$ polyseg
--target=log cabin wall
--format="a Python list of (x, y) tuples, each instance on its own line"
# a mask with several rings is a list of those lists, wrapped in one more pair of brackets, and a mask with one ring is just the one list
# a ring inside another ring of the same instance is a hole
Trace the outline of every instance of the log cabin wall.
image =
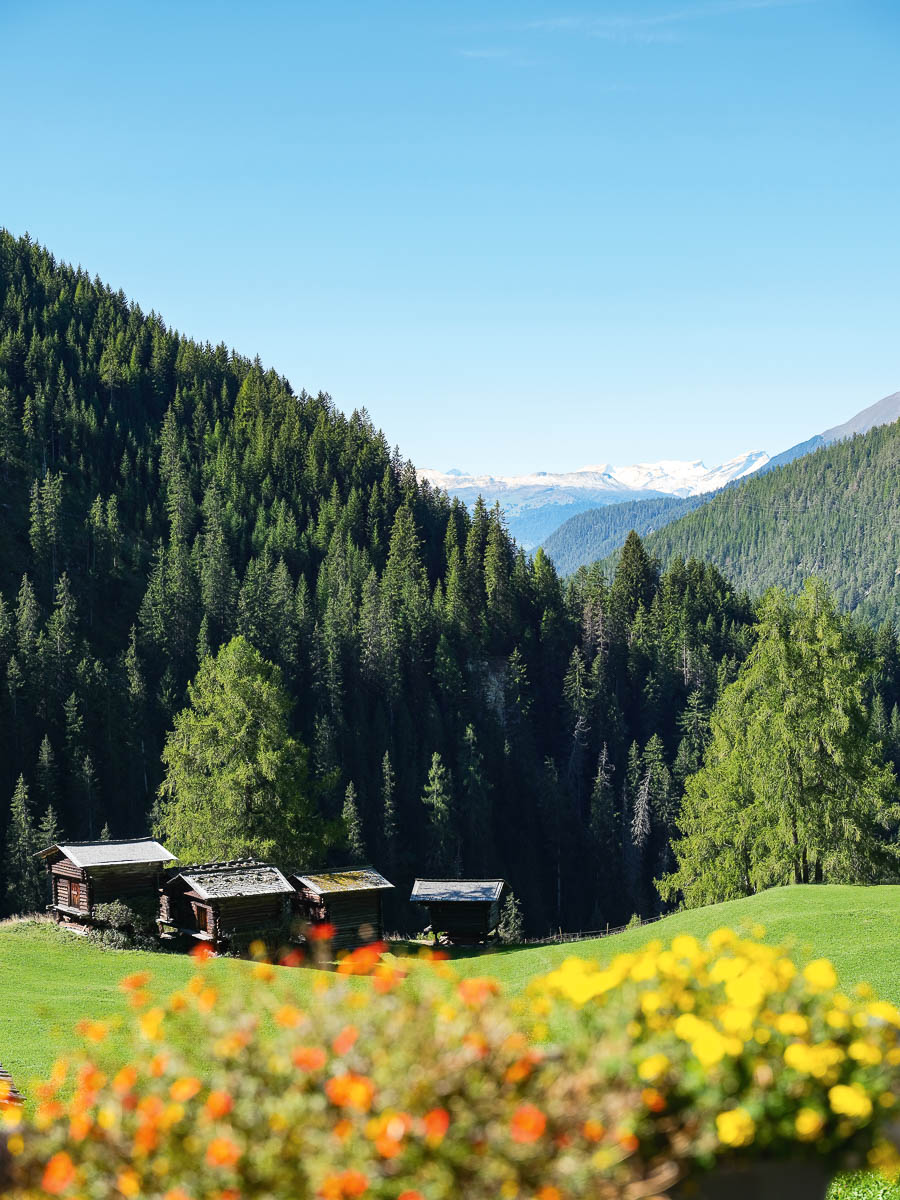
[(383, 938), (382, 904), (380, 892), (356, 890), (325, 897), (326, 921), (335, 927), (335, 934), (332, 940), (332, 947), (336, 950), (351, 948)]
[(211, 899), (210, 904), (214, 911), (216, 919), (216, 934), (225, 938), (230, 932), (251, 932), (257, 930), (276, 929), (282, 925), (289, 913), (289, 898), (281, 894), (258, 894), (260, 895), (222, 897)]
[(445, 933), (451, 941), (470, 942), (479, 942), (487, 939), (496, 922), (492, 922), (495, 910), (499, 916), (499, 906), (497, 902), (483, 901), (455, 901), (451, 902), (434, 902), (427, 904), (431, 920), (432, 930), (437, 933)]

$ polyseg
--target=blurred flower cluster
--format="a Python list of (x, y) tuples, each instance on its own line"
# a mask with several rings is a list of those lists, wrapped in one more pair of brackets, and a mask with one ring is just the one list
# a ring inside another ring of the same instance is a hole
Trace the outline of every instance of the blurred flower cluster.
[(724, 1159), (821, 1155), (830, 1163), (892, 1162), (892, 1149), (883, 1134), (900, 1095), (900, 1013), (890, 1005), (839, 993), (832, 968), (822, 960), (799, 969), (784, 953), (722, 931), (703, 945), (688, 937), (617, 958), (606, 968), (573, 958), (510, 1001), (492, 978), (460, 978), (440, 959), (394, 961), (379, 945), (346, 955), (335, 973), (316, 972), (310, 999), (297, 1003), (297, 974), (262, 961), (233, 973), (226, 989), (201, 966), (184, 989), (160, 1000), (144, 974), (123, 980), (131, 1012), (119, 1029), (95, 1020), (81, 1023), (82, 1051), (57, 1066), (39, 1092), (34, 1118), (6, 1110), (6, 1189), (15, 1197), (146, 1197), (150, 1200), (237, 1200), (244, 1197), (392, 1200), (572, 1200), (660, 1196), (686, 1174)]
[(900, 1162), (895, 1146), (900, 1110), (900, 1009), (874, 998), (865, 984), (849, 995), (839, 989), (835, 968), (824, 958), (799, 966), (783, 950), (761, 943), (764, 930), (757, 926), (754, 938), (742, 938), (729, 929), (719, 929), (703, 943), (690, 936), (678, 936), (667, 946), (654, 941), (637, 953), (619, 955), (607, 967), (573, 957), (530, 987), (531, 1008), (546, 1011), (558, 1025), (562, 1012), (576, 1023), (567, 1040), (576, 1055), (575, 1070), (592, 1071), (598, 1089), (622, 1090), (640, 1084), (640, 1098), (626, 1123), (637, 1155), (646, 1161), (665, 1157), (691, 1168), (707, 1168), (719, 1160), (812, 1158), (832, 1168), (874, 1166), (896, 1175)]

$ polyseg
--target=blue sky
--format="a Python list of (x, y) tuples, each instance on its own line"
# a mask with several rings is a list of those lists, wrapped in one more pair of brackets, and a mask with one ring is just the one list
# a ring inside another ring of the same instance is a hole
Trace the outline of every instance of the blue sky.
[(894, 0), (620, 0), (590, 4), (449, 2), (275, 3), (0, 0), (0, 100), (4, 114), (0, 222), (93, 271), (190, 335), (256, 353), (301, 387), (327, 390), (346, 411), (362, 406), (417, 465), (509, 472), (570, 469), (591, 462), (703, 457), (711, 464), (751, 447), (776, 452), (900, 388), (900, 21)]

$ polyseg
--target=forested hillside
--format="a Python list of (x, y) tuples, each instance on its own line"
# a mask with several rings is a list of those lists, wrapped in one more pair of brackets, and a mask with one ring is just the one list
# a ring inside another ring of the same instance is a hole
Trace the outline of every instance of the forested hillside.
[(758, 593), (775, 583), (796, 591), (810, 574), (819, 574), (829, 583), (842, 607), (872, 621), (900, 623), (900, 422), (826, 447), (767, 474), (760, 474), (718, 494), (698, 510), (648, 537), (647, 548), (664, 562), (692, 554), (717, 565), (739, 587)]
[(629, 501), (590, 509), (572, 516), (543, 541), (542, 546), (561, 576), (568, 577), (579, 567), (607, 557), (623, 546), (629, 532), (633, 530), (642, 537), (693, 511), (710, 500), (709, 493), (686, 497), (668, 496)]
[[(359, 815), (361, 850), (403, 889), (414, 873), (505, 875), (522, 899), (530, 931), (595, 926), (656, 906), (651, 880), (670, 865), (668, 845), (684, 776), (699, 764), (711, 705), (744, 657), (751, 640), (752, 606), (712, 567), (675, 561), (661, 578), (636, 537), (629, 541), (611, 587), (596, 567), (563, 586), (545, 554), (527, 558), (508, 537), (500, 510), (467, 510), (423, 484), (362, 413), (344, 417), (326, 395), (309, 396), (263, 365), (220, 346), (198, 345), (81, 270), (58, 263), (40, 246), (0, 233), (0, 675), (0, 835), (5, 841), (7, 870), (27, 826), (52, 836), (55, 820), (71, 839), (147, 832), (162, 777), (160, 752), (200, 661), (239, 633), (280, 669), (293, 701), (292, 733), (309, 754), (310, 785), (324, 821), (338, 828), (346, 811)], [(883, 709), (888, 716), (897, 700), (896, 644), (881, 640)], [(345, 862), (352, 848), (336, 841), (330, 859)], [(392, 918), (405, 926), (412, 917), (399, 904)]]

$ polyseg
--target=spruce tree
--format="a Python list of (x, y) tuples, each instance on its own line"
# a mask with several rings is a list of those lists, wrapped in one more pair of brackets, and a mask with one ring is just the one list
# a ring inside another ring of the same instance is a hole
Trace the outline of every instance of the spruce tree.
[(8, 913), (29, 913), (37, 911), (44, 906), (43, 868), (34, 857), (40, 848), (30, 809), (28, 791), (24, 778), (20, 774), (11, 801), (4, 856), (5, 875), (6, 909)]
[(437, 875), (449, 873), (455, 855), (456, 847), (454, 842), (451, 803), (450, 777), (438, 752), (434, 751), (422, 799), (426, 811), (427, 831), (426, 837), (427, 849), (427, 864), (429, 871)]
[(342, 812), (342, 820), (345, 842), (350, 863), (355, 864), (360, 864), (364, 862), (366, 857), (365, 847), (356, 790), (351, 780), (346, 788)]

